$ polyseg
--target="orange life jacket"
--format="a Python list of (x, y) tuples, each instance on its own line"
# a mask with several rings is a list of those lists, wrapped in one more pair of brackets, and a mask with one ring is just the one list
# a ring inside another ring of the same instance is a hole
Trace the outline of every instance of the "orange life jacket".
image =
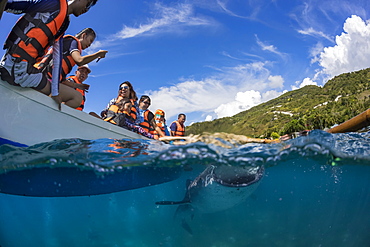
[[(4, 45), (4, 49), (8, 49), (8, 53), (14, 57), (18, 57), (29, 62), (32, 65), (41, 59), (45, 54), (48, 48), (63, 35), (69, 24), (69, 20), (67, 11), (68, 9), (68, 5), (67, 0), (59, 0), (59, 13), (47, 23), (44, 23), (39, 19), (34, 18), (36, 13), (32, 14), (27, 13), (20, 18), (15, 25), (9, 35)], [(26, 31), (30, 24), (32, 24), (30, 29)]]
[[(67, 75), (71, 72), (73, 68), (76, 63), (69, 52), (65, 52), (64, 48), (63, 48), (62, 67), (60, 78), (60, 80), (62, 80), (66, 79)], [(40, 69), (47, 67), (48, 74), (51, 79), (52, 76), (52, 72), (51, 74), (52, 69), (49, 65), (50, 62), (52, 58), (53, 49), (49, 49), (47, 53), (43, 58), (39, 64), (38, 62), (37, 68)], [(78, 45), (78, 49), (81, 54), (82, 52), (82, 46), (80, 40), (75, 37), (71, 35), (66, 35), (64, 36), (63, 37), (63, 47), (67, 47), (66, 46), (68, 41), (69, 43), (70, 39), (72, 39), (76, 40)]]
[[(165, 133), (165, 128), (163, 124), (164, 123), (158, 122), (157, 121), (157, 126), (160, 128), (163, 133)], [(154, 131), (154, 139), (159, 139), (160, 136), (159, 135), (157, 131)]]
[(181, 125), (177, 120), (172, 123), (176, 123), (177, 127), (175, 133), (174, 137), (175, 136), (179, 136), (180, 137), (185, 136), (185, 126)]
[(144, 113), (144, 122), (140, 123), (139, 126), (141, 127), (147, 132), (153, 135), (154, 135), (154, 129), (151, 127), (150, 122), (148, 118), (148, 116), (150, 112), (150, 110), (146, 110)]
[[(85, 91), (77, 88), (75, 90), (81, 93), (83, 97), (83, 99), (80, 106), (77, 108), (75, 109), (78, 110), (82, 111), (84, 109), (84, 105), (86, 100), (85, 93)], [(83, 83), (79, 81), (77, 77), (78, 76), (71, 76), (69, 77), (68, 78), (68, 79), (72, 79), (75, 83), (80, 84), (81, 84)]]
[[(116, 113), (123, 113), (129, 116), (129, 114), (125, 111), (120, 111), (118, 106), (114, 104), (110, 106), (108, 110)], [(106, 118), (103, 120), (111, 123), (116, 124), (118, 123), (115, 120), (115, 116), (113, 116), (111, 117)]]
[(132, 120), (136, 120), (137, 118), (137, 108), (133, 105), (135, 105), (135, 102), (132, 98), (131, 100), (132, 106), (131, 111), (129, 115), (134, 119)]

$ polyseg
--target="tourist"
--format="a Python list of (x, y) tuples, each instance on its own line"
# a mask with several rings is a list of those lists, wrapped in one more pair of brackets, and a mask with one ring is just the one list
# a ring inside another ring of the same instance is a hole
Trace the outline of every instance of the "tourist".
[(154, 119), (154, 114), (147, 108), (151, 105), (151, 100), (149, 96), (145, 95), (144, 95), (140, 98), (139, 103), (139, 112), (138, 116), (140, 121), (137, 122), (139, 122), (139, 126), (143, 128), (149, 133), (153, 135), (155, 130), (159, 135), (161, 137), (165, 136), (165, 135), (162, 131), (157, 125)]
[[(83, 56), (81, 55), (82, 51), (90, 47), (96, 38), (96, 34), (92, 28), (86, 28), (81, 31), (75, 36), (69, 35), (65, 35), (63, 38), (63, 50), (62, 67), (60, 76), (60, 80), (62, 81), (66, 80), (67, 75), (71, 72), (74, 65), (82, 66), (91, 62), (96, 59), (100, 59), (105, 57), (108, 51), (102, 50), (92, 54)], [(52, 77), (52, 70), (53, 64), (52, 57), (53, 49), (50, 49), (39, 64), (36, 66), (40, 69), (44, 69), (47, 71), (50, 78)]]
[(75, 75), (73, 76), (68, 77), (67, 80), (62, 81), (62, 83), (73, 88), (81, 94), (83, 98), (79, 107), (75, 109), (78, 110), (82, 111), (84, 108), (85, 103), (86, 99), (85, 94), (89, 88), (91, 86), (87, 84), (82, 83), (88, 78), (89, 73), (91, 73), (91, 71), (87, 64), (82, 66), (79, 66), (75, 72)]
[[(0, 73), (1, 79), (12, 85), (33, 88), (47, 95), (51, 94), (52, 97), (58, 105), (59, 110), (62, 102), (71, 107), (75, 108), (79, 107), (82, 100), (82, 95), (75, 90), (63, 84), (59, 85), (59, 76), (50, 81), (45, 73), (33, 67), (43, 56), (52, 44), (53, 48), (53, 55), (54, 61), (53, 74), (59, 74), (61, 66), (60, 60), (61, 58), (63, 35), (69, 25), (69, 15), (72, 14), (77, 17), (87, 12), (98, 0), (72, 0), (68, 2), (64, 0), (46, 0), (40, 1), (14, 1), (8, 2), (5, 8), (8, 11), (18, 13), (17, 10), (21, 13), (25, 13), (17, 22), (10, 33), (4, 45), (6, 52), (0, 62)], [(39, 22), (36, 27), (34, 23)]]
[(136, 122), (138, 109), (137, 100), (137, 96), (135, 91), (132, 85), (129, 81), (125, 81), (119, 85), (118, 96), (110, 101), (107, 106), (101, 113), (103, 120), (106, 116), (107, 111), (111, 105), (117, 103), (123, 99), (130, 99), (132, 104), (131, 113), (130, 111), (130, 115)]
[(106, 117), (104, 120), (117, 125), (124, 128), (142, 135), (149, 138), (153, 139), (155, 137), (150, 133), (148, 133), (145, 129), (141, 127), (136, 125), (134, 122), (135, 120), (131, 117), (130, 113), (132, 108), (132, 103), (130, 99), (126, 98), (122, 98), (120, 101), (116, 102), (110, 106), (107, 112)]
[(180, 137), (186, 136), (185, 135), (185, 128), (184, 124), (186, 120), (186, 115), (182, 113), (178, 115), (178, 119), (171, 124), (170, 128), (171, 132), (171, 136)]
[[(157, 125), (165, 135), (165, 136), (169, 136), (171, 135), (166, 124), (165, 113), (163, 110), (159, 109), (157, 109), (155, 113), (155, 121)], [(158, 139), (159, 137), (159, 135), (157, 131), (154, 131), (155, 139)]]

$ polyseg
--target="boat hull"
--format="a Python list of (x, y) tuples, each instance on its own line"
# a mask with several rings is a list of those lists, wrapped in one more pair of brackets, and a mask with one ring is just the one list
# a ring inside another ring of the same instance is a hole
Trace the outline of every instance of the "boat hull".
[[(63, 139), (78, 138), (88, 140), (92, 140), (104, 138), (123, 139), (149, 139), (138, 134), (99, 119), (81, 111), (76, 110), (64, 105), (59, 111), (55, 102), (49, 97), (33, 89), (14, 86), (0, 80), (0, 144), (10, 144), (16, 146), (29, 146), (44, 142), (50, 142), (57, 139)], [(105, 172), (98, 172), (92, 167), (81, 167), (72, 164), (58, 167), (40, 164), (40, 166), (26, 167), (0, 171), (0, 193), (25, 196), (44, 197), (88, 196), (111, 193), (139, 188), (168, 182), (178, 178), (181, 174), (181, 167), (131, 166), (125, 166)]]
[(62, 109), (59, 111), (56, 103), (49, 97), (35, 90), (28, 88), (23, 88), (10, 85), (6, 82), (0, 80), (0, 120), (0, 139), (3, 143), (8, 142), (17, 145), (26, 145), (28, 146), (43, 142), (47, 142), (59, 139), (78, 138), (90, 140), (94, 139), (107, 138), (122, 139), (126, 138), (131, 139), (148, 139), (140, 135), (109, 123), (88, 114), (84, 112), (73, 109), (63, 104)]
[(0, 174), (0, 193), (24, 196), (41, 197), (60, 197), (83, 196), (87, 196), (112, 193), (145, 187), (159, 184), (171, 181), (180, 177), (182, 171), (180, 167), (166, 167), (144, 166), (126, 167), (114, 170), (114, 172), (104, 173), (98, 173), (91, 168), (82, 168), (70, 166), (71, 167), (35, 167), (30, 169), (16, 170), (9, 171), (5, 173)]

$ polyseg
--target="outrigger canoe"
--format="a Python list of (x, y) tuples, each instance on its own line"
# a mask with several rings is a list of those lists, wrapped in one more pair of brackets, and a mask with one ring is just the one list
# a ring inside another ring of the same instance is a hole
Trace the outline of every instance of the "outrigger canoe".
[(354, 132), (362, 129), (370, 125), (370, 109), (369, 109), (343, 123), (328, 130), (329, 133), (339, 133)]
[[(48, 142), (59, 139), (79, 138), (89, 140), (104, 138), (123, 139), (148, 139), (138, 134), (99, 119), (88, 114), (63, 105), (60, 112), (55, 102), (49, 97), (32, 89), (14, 86), (0, 80), (0, 146), (4, 144), (10, 144), (14, 146), (29, 146), (43, 142)], [(117, 170), (106, 174), (97, 173), (93, 168), (76, 166), (72, 164), (55, 167), (46, 164), (35, 167), (26, 167), (10, 169), (2, 167), (0, 161), (0, 193), (27, 196), (48, 197), (86, 196), (111, 193), (165, 183), (176, 179), (180, 177), (182, 169), (178, 167), (134, 166), (128, 167), (124, 166)]]

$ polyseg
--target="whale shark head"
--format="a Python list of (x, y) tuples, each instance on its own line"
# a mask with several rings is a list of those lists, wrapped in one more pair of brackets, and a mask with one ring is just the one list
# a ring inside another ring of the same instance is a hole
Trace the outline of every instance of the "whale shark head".
[(245, 187), (253, 184), (259, 181), (262, 177), (264, 173), (264, 169), (263, 166), (258, 167), (254, 167), (230, 166), (222, 165), (224, 166), (218, 166), (214, 168), (213, 173), (213, 180), (218, 183), (224, 186), (233, 187)]

